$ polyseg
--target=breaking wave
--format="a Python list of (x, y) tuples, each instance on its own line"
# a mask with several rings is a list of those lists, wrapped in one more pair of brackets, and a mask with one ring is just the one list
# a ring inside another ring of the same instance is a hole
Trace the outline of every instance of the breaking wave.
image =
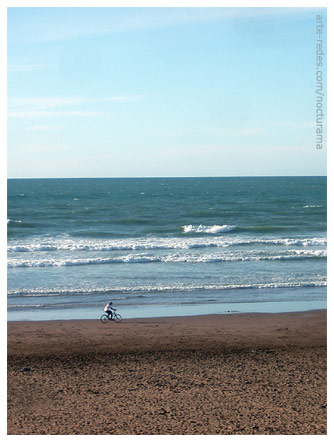
[[(326, 280), (320, 280), (316, 281), (280, 282), (244, 284), (188, 284), (190, 285), (180, 284), (162, 286), (146, 285), (131, 287), (111, 287), (91, 288), (86, 290), (82, 289), (68, 289), (64, 288), (44, 289), (16, 289), (8, 291), (8, 297), (50, 297), (61, 296), (108, 295), (112, 295), (114, 300), (122, 300), (127, 298), (127, 294), (132, 300), (135, 295), (142, 297), (145, 293), (176, 292), (208, 291), (219, 290), (265, 289), (311, 287), (323, 287), (327, 286)], [(122, 295), (117, 298), (117, 294)]]
[(212, 263), (225, 262), (248, 261), (261, 261), (266, 260), (271, 261), (286, 260), (309, 259), (326, 258), (327, 254), (325, 250), (314, 250), (310, 251), (304, 250), (289, 250), (287, 254), (283, 255), (227, 255), (205, 254), (200, 255), (196, 254), (175, 254), (163, 255), (129, 254), (124, 256), (114, 257), (79, 258), (57, 259), (47, 259), (25, 260), (18, 259), (14, 260), (8, 260), (7, 268), (28, 267), (76, 266), (91, 265), (111, 264), (162, 263)]
[(38, 252), (67, 251), (129, 251), (136, 250), (181, 249), (206, 248), (213, 247), (226, 247), (256, 245), (266, 245), (301, 246), (305, 247), (310, 246), (327, 246), (327, 240), (325, 237), (297, 238), (253, 238), (239, 237), (227, 238), (223, 237), (211, 238), (179, 238), (174, 237), (170, 238), (146, 238), (144, 239), (132, 238), (116, 240), (102, 240), (98, 241), (94, 239), (77, 241), (67, 239), (51, 240), (47, 241), (39, 240), (32, 242), (24, 242), (12, 243), (8, 245), (7, 251), (11, 253)]
[(229, 232), (235, 229), (236, 226), (230, 225), (215, 225), (209, 226), (201, 225), (197, 226), (189, 225), (184, 225), (183, 228), (184, 233), (204, 233), (215, 234), (220, 233)]

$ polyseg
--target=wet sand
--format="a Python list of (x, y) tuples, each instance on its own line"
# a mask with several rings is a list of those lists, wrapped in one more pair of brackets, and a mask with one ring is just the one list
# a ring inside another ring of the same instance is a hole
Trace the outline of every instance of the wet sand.
[(247, 314), (138, 319), (124, 320), (118, 324), (112, 322), (103, 324), (96, 320), (74, 321), (8, 322), (8, 434), (175, 434), (326, 434), (326, 310), (277, 314)]

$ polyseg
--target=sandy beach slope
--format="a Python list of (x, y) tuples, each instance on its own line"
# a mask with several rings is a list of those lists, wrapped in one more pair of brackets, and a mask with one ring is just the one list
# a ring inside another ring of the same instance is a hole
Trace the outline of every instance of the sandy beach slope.
[(8, 322), (8, 434), (326, 434), (326, 310), (308, 312), (276, 314), (247, 314), (141, 319), (130, 319), (115, 323), (102, 324), (98, 321)]

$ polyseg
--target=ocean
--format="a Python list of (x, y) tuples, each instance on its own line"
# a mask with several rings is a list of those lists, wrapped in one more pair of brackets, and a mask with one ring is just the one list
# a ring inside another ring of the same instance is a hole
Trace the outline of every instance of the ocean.
[(104, 305), (111, 300), (123, 318), (189, 315), (216, 313), (295, 311), (326, 308), (326, 265), (327, 261), (326, 218), (326, 177), (240, 177), (230, 178), (17, 179), (8, 179), (7, 257), (8, 320), (98, 319), (103, 312)]

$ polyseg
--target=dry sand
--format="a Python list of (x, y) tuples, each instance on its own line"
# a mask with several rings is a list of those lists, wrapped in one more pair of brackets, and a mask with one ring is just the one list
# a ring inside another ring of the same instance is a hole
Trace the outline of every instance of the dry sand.
[(8, 322), (8, 434), (195, 434), (326, 434), (326, 310), (309, 312), (277, 314), (244, 314), (122, 320), (120, 324), (112, 323), (102, 324), (98, 321)]

